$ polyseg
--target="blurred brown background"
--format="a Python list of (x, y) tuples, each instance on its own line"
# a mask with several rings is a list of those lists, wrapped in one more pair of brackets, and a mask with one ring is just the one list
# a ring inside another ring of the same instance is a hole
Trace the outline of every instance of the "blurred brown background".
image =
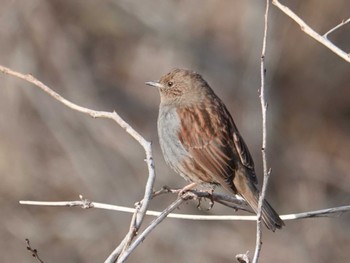
[[(263, 26), (264, 1), (94, 1), (90, 0), (62, 1), (29, 0), (25, 1), (1, 1), (0, 18), (0, 64), (22, 72), (32, 74), (66, 98), (80, 105), (99, 110), (115, 110), (147, 139), (153, 141), (157, 175), (156, 188), (166, 185), (179, 188), (186, 183), (166, 166), (160, 153), (156, 130), (156, 122), (159, 99), (158, 92), (144, 85), (145, 81), (154, 80), (175, 67), (190, 68), (201, 73), (229, 108), (254, 157), (258, 173), (261, 179), (261, 114), (258, 92), (260, 85), (260, 60)], [(102, 262), (120, 241), (127, 231), (131, 215), (111, 211), (19, 206), (18, 200), (76, 200), (80, 194), (93, 201), (129, 206), (142, 198), (147, 175), (143, 149), (123, 130), (111, 121), (91, 118), (68, 109), (29, 83), (1, 74), (0, 79), (0, 253), (2, 262), (35, 262), (26, 250), (24, 239), (29, 238), (45, 262)], [(268, 146), (269, 165), (273, 170), (268, 193), (270, 202), (282, 214), (306, 211), (350, 204), (350, 65), (303, 33), (298, 26), (272, 5), (267, 54)], [(251, 222), (197, 222), (168, 219), (160, 225), (130, 257), (129, 262), (233, 262), (234, 255), (248, 251), (253, 255), (255, 243), (255, 224)], [(340, 217), (288, 221), (284, 229), (275, 233), (264, 232), (261, 262), (347, 262), (350, 257), (350, 215), (345, 214)], [(349, 16), (349, 4), (347, 0), (313, 1), (290, 1), (286, 3), (319, 32), (325, 32)], [(329, 36), (338, 46), (350, 53), (350, 24)], [(162, 210), (176, 197), (160, 197), (152, 203), (152, 209)], [(217, 205), (207, 214), (232, 214), (232, 210)], [(179, 212), (206, 213), (197, 210), (194, 202), (182, 206)]]

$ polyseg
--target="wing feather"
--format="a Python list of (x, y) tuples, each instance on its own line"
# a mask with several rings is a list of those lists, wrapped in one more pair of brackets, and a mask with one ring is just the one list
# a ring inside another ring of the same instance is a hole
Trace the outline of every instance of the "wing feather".
[(257, 182), (254, 170), (254, 163), (247, 147), (239, 133), (235, 125), (231, 116), (221, 101), (217, 97), (209, 103), (204, 103), (195, 107), (188, 108), (179, 108), (177, 111), (180, 117), (181, 123), (181, 128), (179, 132), (180, 141), (193, 158), (193, 161), (205, 170), (213, 178), (213, 182), (220, 183), (223, 187), (233, 189), (233, 179), (238, 165), (242, 164), (251, 171), (251, 175), (253, 182)]

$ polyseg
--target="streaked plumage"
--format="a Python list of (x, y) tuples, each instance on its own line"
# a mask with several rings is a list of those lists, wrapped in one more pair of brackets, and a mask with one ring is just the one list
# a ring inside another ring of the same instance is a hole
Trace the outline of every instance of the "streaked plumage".
[[(188, 181), (202, 183), (200, 182), (219, 184), (229, 192), (240, 195), (248, 202), (255, 212), (257, 212), (259, 193), (257, 186), (257, 178), (255, 174), (253, 159), (230, 114), (223, 103), (216, 95), (204, 79), (198, 74), (188, 70), (176, 69), (161, 78), (159, 82), (148, 82), (148, 84), (159, 88), (161, 100), (158, 121), (158, 131), (160, 142), (164, 157), (168, 165)], [(277, 228), (281, 228), (284, 224), (272, 207), (264, 199), (262, 214), (263, 220), (267, 227), (273, 231)]]

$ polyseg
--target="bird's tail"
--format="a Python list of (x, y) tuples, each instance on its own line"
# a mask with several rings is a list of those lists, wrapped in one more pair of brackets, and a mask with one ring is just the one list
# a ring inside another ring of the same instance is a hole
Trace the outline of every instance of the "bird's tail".
[[(267, 201), (268, 200), (264, 200), (263, 202), (262, 209), (262, 219), (268, 229), (275, 231), (277, 227), (278, 229), (282, 228), (283, 225), (284, 227), (284, 223), (277, 213)], [(258, 190), (254, 184), (250, 182), (247, 182), (243, 188), (244, 189), (237, 189), (238, 191), (244, 198), (256, 213), (258, 212), (259, 195), (259, 191)], [(238, 186), (237, 184), (236, 187)]]

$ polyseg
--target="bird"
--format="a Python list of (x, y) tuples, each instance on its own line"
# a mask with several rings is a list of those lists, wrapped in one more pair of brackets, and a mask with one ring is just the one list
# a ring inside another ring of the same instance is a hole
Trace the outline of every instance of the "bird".
[[(145, 84), (157, 88), (160, 94), (160, 102), (157, 126), (160, 146), (166, 163), (177, 173), (191, 184), (182, 189), (188, 190), (203, 183), (219, 185), (231, 194), (240, 195), (250, 206), (258, 214), (259, 192), (257, 186), (258, 182), (252, 157), (231, 115), (224, 104), (201, 75), (191, 70), (183, 69), (175, 69), (155, 81), (146, 82)], [(263, 221), (268, 229), (274, 231), (281, 228), (285, 224), (267, 200), (263, 200), (261, 215)]]

